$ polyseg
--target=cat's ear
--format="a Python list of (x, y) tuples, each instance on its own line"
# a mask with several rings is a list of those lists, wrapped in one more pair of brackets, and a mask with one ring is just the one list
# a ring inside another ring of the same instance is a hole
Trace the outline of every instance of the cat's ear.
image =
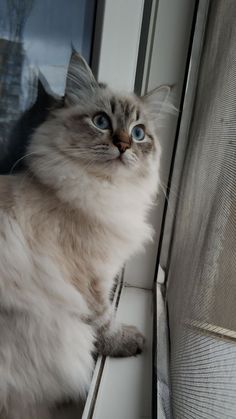
[(75, 51), (72, 51), (67, 73), (65, 95), (65, 100), (66, 104), (71, 105), (82, 102), (84, 97), (85, 98), (89, 97), (94, 91), (98, 86), (98, 84), (94, 77), (92, 72), (85, 60), (81, 56), (80, 54)]
[(173, 86), (163, 85), (151, 91), (147, 94), (141, 98), (145, 105), (147, 109), (149, 116), (154, 120), (158, 121), (162, 120), (169, 114), (175, 114), (178, 112), (176, 108), (173, 103)]

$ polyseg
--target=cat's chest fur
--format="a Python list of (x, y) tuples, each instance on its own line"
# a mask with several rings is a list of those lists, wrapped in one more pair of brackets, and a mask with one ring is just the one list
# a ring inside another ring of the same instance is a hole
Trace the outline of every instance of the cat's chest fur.
[(81, 209), (59, 208), (54, 212), (48, 213), (46, 223), (49, 226), (42, 233), (42, 239), (44, 243), (48, 242), (49, 252), (54, 252), (60, 260), (59, 262), (61, 266), (65, 266), (73, 282), (81, 281), (85, 283), (90, 279), (95, 277), (105, 281), (112, 280), (122, 265), (142, 244), (145, 239), (149, 238), (150, 234), (149, 227), (140, 213), (133, 214), (132, 209), (122, 207), (124, 209), (111, 208), (110, 213), (107, 207), (103, 212), (103, 218), (96, 217), (96, 214), (86, 213)]
[[(98, 189), (98, 185), (93, 185), (93, 188), (81, 190), (81, 185), (77, 187), (77, 206), (70, 202), (57, 197), (53, 191), (39, 184), (33, 180), (24, 180), (24, 188), (22, 188), (22, 195), (17, 197), (20, 202), (18, 209), (18, 217), (27, 238), (32, 254), (43, 253), (50, 257), (60, 270), (65, 280), (73, 284), (91, 302), (100, 300), (101, 306), (109, 293), (114, 277), (125, 262), (151, 235), (150, 228), (144, 218), (144, 205), (140, 205), (140, 196), (133, 191), (117, 190), (113, 188), (106, 187)], [(73, 192), (73, 188), (67, 189), (67, 196)]]

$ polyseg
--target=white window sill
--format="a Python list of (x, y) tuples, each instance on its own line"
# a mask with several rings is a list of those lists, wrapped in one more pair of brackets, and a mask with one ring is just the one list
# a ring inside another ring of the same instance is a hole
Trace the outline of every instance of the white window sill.
[(151, 418), (152, 378), (151, 380), (152, 368), (152, 319), (153, 315), (152, 310), (152, 291), (128, 286), (123, 288), (117, 312), (117, 317), (121, 322), (136, 325), (146, 338), (146, 347), (143, 353), (136, 357), (113, 359), (115, 358), (98, 359), (83, 415), (81, 419), (145, 419)]

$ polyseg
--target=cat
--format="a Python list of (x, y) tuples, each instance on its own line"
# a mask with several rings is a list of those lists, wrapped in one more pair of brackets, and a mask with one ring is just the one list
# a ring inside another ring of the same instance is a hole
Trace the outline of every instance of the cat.
[(153, 231), (147, 220), (149, 210), (155, 200), (159, 184), (160, 146), (158, 139), (159, 121), (169, 94), (169, 86), (164, 86), (141, 98), (133, 94), (116, 93), (104, 85), (98, 84), (85, 60), (74, 51), (69, 64), (63, 106), (51, 110), (43, 123), (36, 128), (26, 149), (25, 158), (27, 170), (12, 175), (0, 176), (0, 331), (0, 419), (29, 419), (46, 417), (41, 410), (67, 398), (84, 397), (88, 388), (93, 368), (93, 354), (95, 350), (100, 354), (117, 357), (137, 355), (143, 350), (145, 339), (136, 327), (117, 323), (111, 306), (110, 295), (116, 274), (128, 259), (152, 238)]

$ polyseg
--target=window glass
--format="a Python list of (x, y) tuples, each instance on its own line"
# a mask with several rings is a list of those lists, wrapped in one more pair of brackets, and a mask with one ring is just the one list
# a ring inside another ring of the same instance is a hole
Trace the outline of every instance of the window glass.
[(45, 78), (53, 92), (62, 95), (64, 91), (66, 70), (72, 46), (78, 51), (89, 61), (91, 52), (96, 0), (43, 0), (0, 0), (0, 6), (0, 127), (0, 142), (4, 143), (8, 137), (10, 129), (19, 116), (21, 112), (30, 107), (37, 97), (37, 79), (40, 72)]

